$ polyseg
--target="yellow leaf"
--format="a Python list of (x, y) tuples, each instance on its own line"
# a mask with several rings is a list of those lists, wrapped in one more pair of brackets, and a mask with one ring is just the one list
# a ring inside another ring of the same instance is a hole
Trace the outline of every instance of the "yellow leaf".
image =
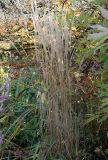
[(69, 5), (72, 4), (68, 1), (67, 0), (64, 4), (65, 7), (71, 6)]
[(79, 17), (81, 13), (81, 11), (79, 10), (74, 10), (74, 13), (76, 17)]
[(67, 10), (66, 11), (67, 14), (72, 14), (73, 12), (73, 10), (71, 9), (69, 9)]
[(70, 29), (72, 29), (72, 31), (77, 31), (76, 27), (74, 26)]

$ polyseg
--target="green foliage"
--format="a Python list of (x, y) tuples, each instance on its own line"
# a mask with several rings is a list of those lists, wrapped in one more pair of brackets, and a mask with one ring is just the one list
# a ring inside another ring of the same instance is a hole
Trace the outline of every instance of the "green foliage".
[(93, 4), (94, 2), (96, 5), (103, 6), (101, 5), (107, 6), (108, 5), (108, 1), (106, 0), (93, 0)]
[[(97, 92), (98, 97), (100, 100), (100, 107), (99, 105), (95, 113), (89, 114), (89, 120), (88, 118), (87, 123), (89, 123), (93, 121), (95, 121), (103, 126), (107, 121), (108, 123), (108, 83), (107, 85), (108, 79), (108, 58), (107, 51), (108, 47), (107, 44), (108, 32), (108, 28), (100, 25), (94, 25), (93, 28), (96, 29), (100, 30), (101, 31), (97, 33), (93, 33), (88, 36), (88, 39), (94, 39), (93, 43), (97, 44), (96, 45), (96, 48), (94, 54), (95, 52), (94, 56), (96, 56), (99, 61), (102, 65), (102, 69), (99, 71), (100, 79), (99, 78), (96, 82), (96, 84), (98, 88), (98, 94)], [(101, 12), (103, 17), (107, 19), (108, 17), (108, 11), (102, 8), (101, 7)], [(107, 127), (104, 127), (104, 131), (106, 128)]]
[(3, 113), (2, 114), (0, 119), (0, 123), (2, 123), (2, 130), (4, 134), (6, 140), (3, 146), (4, 149), (8, 147), (11, 148), (15, 144), (25, 148), (25, 151), (28, 149), (26, 148), (30, 148), (32, 155), (36, 156), (40, 146), (39, 144), (41, 140), (42, 130), (41, 126), (42, 120), (40, 119), (41, 113), (41, 104), (38, 98), (37, 97), (39, 91), (42, 91), (42, 89), (38, 82), (39, 82), (38, 77), (37, 71), (35, 70), (29, 71), (29, 72), (25, 70), (25, 71), (22, 72), (19, 77), (11, 82), (11, 88), (9, 101), (5, 104)]

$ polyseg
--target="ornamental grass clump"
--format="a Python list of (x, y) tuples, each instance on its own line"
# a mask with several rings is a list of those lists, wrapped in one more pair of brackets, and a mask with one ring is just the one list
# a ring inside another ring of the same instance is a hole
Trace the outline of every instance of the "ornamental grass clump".
[(44, 12), (42, 19), (39, 17), (39, 13), (36, 0), (32, 0), (32, 15), (35, 33), (35, 37), (43, 47), (44, 53), (40, 53), (36, 47), (37, 56), (36, 57), (37, 61), (40, 65), (40, 73), (42, 80), (43, 78), (44, 83), (47, 87), (47, 91), (42, 94), (42, 106), (43, 118), (46, 121), (42, 123), (45, 125), (45, 130), (43, 136), (47, 137), (48, 142), (48, 148), (47, 146), (43, 155), (43, 159), (47, 159), (48, 155), (52, 153), (56, 156), (61, 154), (71, 160), (76, 158), (74, 157), (78, 155), (79, 142), (81, 125), (81, 121), (79, 111), (76, 111), (76, 106), (72, 102), (69, 96), (72, 92), (73, 88), (72, 82), (72, 78), (70, 74), (70, 59), (68, 57), (69, 51), (69, 47), (71, 43), (71, 34), (67, 23), (66, 18), (62, 10), (60, 15), (57, 14), (56, 10), (53, 12), (50, 11), (50, 4), (48, 0), (46, 5), (47, 11)]

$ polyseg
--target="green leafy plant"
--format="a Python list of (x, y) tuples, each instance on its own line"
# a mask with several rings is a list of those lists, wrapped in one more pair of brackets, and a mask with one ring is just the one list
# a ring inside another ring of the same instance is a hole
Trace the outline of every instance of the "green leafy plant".
[[(23, 70), (25, 71), (20, 72), (20, 76), (15, 80), (11, 81), (11, 87), (9, 99), (7, 103), (5, 104), (5, 108), (2, 114), (2, 116), (0, 120), (0, 123), (2, 123), (2, 129), (5, 139), (2, 147), (3, 151), (7, 148), (12, 148), (18, 145), (19, 151), (22, 152), (22, 147), (26, 149), (23, 151), (28, 153), (25, 157), (24, 155), (20, 153), (16, 154), (16, 150), (15, 153), (9, 155), (10, 159), (12, 156), (13, 158), (22, 156), (23, 158), (30, 157), (36, 157), (39, 153), (40, 144), (41, 138), (43, 132), (41, 124), (43, 123), (41, 118), (41, 103), (39, 99), (37, 98), (39, 90), (40, 91), (42, 91), (42, 87), (39, 83), (36, 70), (27, 72), (29, 71)], [(9, 154), (8, 150), (7, 152), (8, 153), (4, 154), (4, 157), (8, 155)], [(29, 156), (29, 151), (31, 152)]]

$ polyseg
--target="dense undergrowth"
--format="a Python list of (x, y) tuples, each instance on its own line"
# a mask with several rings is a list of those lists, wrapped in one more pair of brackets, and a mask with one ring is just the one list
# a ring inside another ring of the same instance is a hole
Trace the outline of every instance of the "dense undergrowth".
[[(0, 159), (3, 160), (72, 160), (108, 160), (108, 82), (108, 29), (108, 4), (107, 0), (83, 1), (68, 0), (64, 1), (39, 1), (34, 0), (21, 2), (23, 1), (0, 1), (1, 5), (1, 13), (5, 13), (1, 17), (8, 21), (2, 24), (0, 30), (0, 44), (5, 44), (2, 42), (6, 41), (5, 45), (1, 45), (0, 54), (1, 58), (0, 63), (0, 147)], [(12, 20), (11, 15), (13, 12), (19, 14)]]

